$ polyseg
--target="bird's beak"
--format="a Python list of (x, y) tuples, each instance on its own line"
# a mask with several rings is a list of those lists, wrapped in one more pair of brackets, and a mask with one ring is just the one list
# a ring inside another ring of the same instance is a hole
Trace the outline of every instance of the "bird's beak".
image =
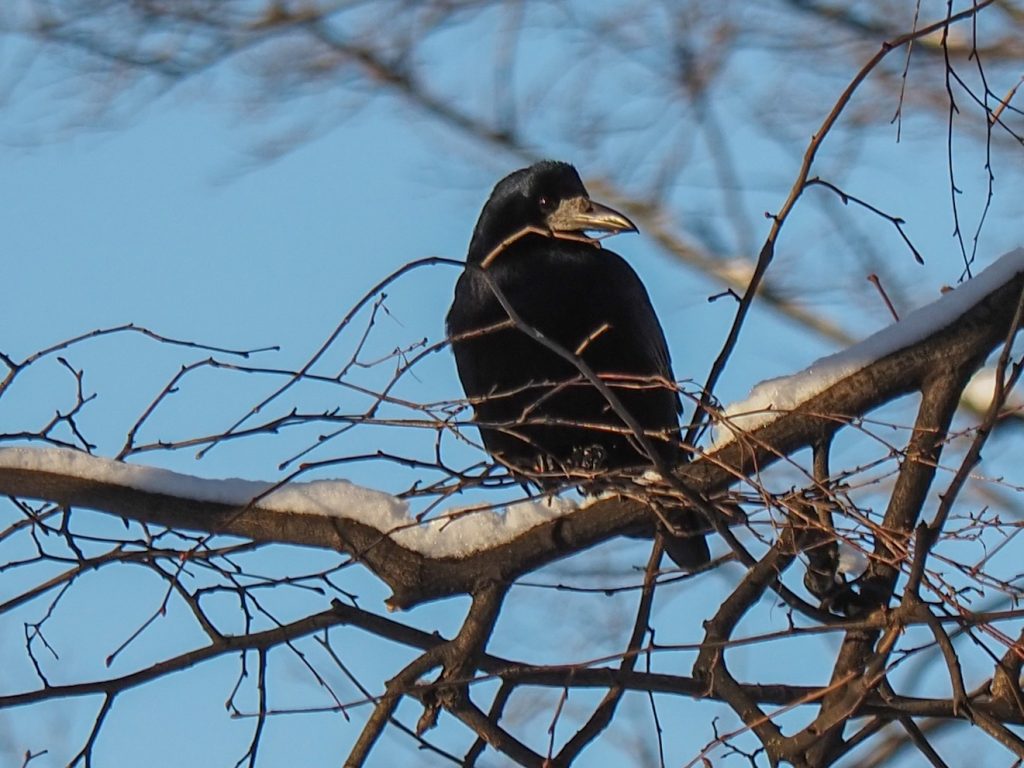
[(546, 223), (553, 232), (571, 232), (594, 231), (615, 233), (639, 231), (633, 222), (621, 213), (609, 207), (592, 201), (588, 197), (581, 196), (563, 200), (555, 210), (547, 216)]

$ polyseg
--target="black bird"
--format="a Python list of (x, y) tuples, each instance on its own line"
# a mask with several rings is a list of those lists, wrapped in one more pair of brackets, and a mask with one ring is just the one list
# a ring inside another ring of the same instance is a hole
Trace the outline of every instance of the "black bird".
[[(481, 213), (470, 242), (466, 268), (458, 282), (446, 322), (461, 381), (472, 404), (485, 449), (519, 478), (551, 491), (570, 484), (596, 488), (611, 474), (637, 475), (654, 464), (651, 453), (669, 467), (682, 459), (679, 430), (680, 405), (664, 335), (643, 283), (626, 261), (584, 234), (636, 231), (634, 224), (619, 212), (591, 200), (573, 165), (545, 160), (499, 180)], [(701, 536), (666, 539), (666, 550), (681, 565), (692, 568), (708, 561), (708, 547)], [(615, 396), (610, 399), (574, 361), (581, 361)], [(692, 527), (692, 513), (683, 513), (684, 527)]]

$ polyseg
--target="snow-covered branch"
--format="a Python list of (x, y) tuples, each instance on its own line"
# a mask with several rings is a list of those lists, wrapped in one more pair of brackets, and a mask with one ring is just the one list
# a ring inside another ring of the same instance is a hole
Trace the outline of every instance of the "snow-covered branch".
[[(578, 508), (568, 501), (524, 502), (500, 511), (456, 511), (422, 524), (411, 517), (405, 503), (387, 494), (341, 480), (292, 483), (282, 487), (242, 480), (207, 480), (148, 467), (135, 466), (65, 450), (15, 447), (0, 450), (0, 492), (14, 496), (43, 499), (171, 527), (346, 551), (372, 569), (393, 591), (390, 605), (403, 608), (448, 595), (471, 592), (482, 582), (506, 583), (542, 565), (651, 523), (647, 506), (636, 500), (608, 497)], [(678, 479), (692, 492), (709, 498), (725, 491), (751, 472), (816, 442), (878, 406), (920, 388), (929, 378), (959, 372), (966, 378), (1005, 339), (1024, 283), (1024, 249), (1009, 253), (975, 279), (873, 337), (798, 374), (759, 385), (749, 400), (726, 409), (721, 422), (726, 433), (715, 448), (679, 470)]]

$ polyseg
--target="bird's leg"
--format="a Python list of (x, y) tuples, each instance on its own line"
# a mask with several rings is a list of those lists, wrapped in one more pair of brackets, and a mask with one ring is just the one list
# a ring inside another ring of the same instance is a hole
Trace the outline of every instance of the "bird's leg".
[(572, 470), (579, 470), (591, 474), (599, 473), (606, 467), (608, 457), (606, 447), (596, 444), (585, 446), (574, 446), (567, 469)]

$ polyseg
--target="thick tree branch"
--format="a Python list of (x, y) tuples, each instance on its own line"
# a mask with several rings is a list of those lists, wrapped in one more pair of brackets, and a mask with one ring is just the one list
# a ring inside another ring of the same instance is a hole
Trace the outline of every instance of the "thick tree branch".
[[(471, 592), (481, 582), (507, 583), (545, 564), (590, 547), (649, 522), (650, 511), (645, 504), (623, 499), (603, 499), (568, 516), (538, 525), (511, 542), (461, 558), (431, 559), (401, 546), (368, 524), (320, 515), (286, 514), (253, 505), (243, 509), (221, 504), (195, 501), (47, 473), (6, 468), (0, 470), (0, 493), (48, 500), (69, 506), (91, 508), (130, 519), (180, 528), (347, 551), (371, 568), (394, 592), (389, 604), (400, 609), (454, 594)], [(778, 419), (679, 469), (679, 480), (704, 497), (721, 493), (747, 476), (804, 447), (813, 445), (839, 427), (880, 405), (919, 389), (935, 374), (935, 360), (942, 360), (944, 368), (971, 373), (1007, 335), (1024, 282), (1024, 275), (1020, 273), (973, 305), (947, 326), (915, 344), (869, 364)]]

